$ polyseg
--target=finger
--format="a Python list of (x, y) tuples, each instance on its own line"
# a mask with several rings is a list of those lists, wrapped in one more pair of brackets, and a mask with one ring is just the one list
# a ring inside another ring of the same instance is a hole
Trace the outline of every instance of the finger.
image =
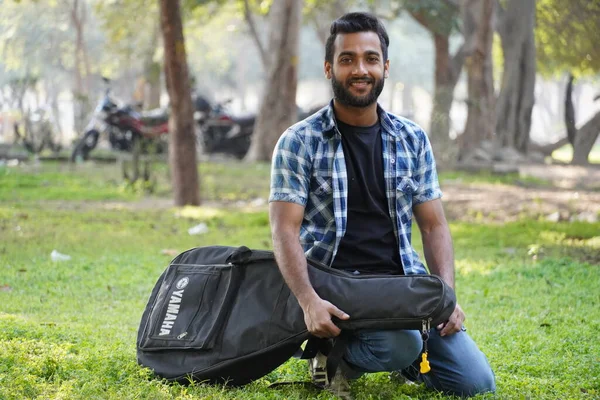
[(329, 338), (330, 336), (330, 334), (326, 328), (314, 326), (310, 328), (309, 331), (312, 335), (317, 337), (320, 338)]
[(350, 318), (350, 316), (346, 313), (330, 303), (328, 310), (330, 314), (342, 320), (346, 320)]
[(312, 335), (322, 339), (327, 339), (331, 336), (329, 334), (324, 332), (318, 331), (314, 332), (311, 332)]
[(327, 328), (326, 328), (330, 337), (334, 337), (338, 336), (341, 332), (341, 331), (333, 322), (329, 322), (331, 323), (327, 324)]
[(449, 321), (445, 326), (440, 333), (440, 336), (443, 336), (450, 335), (459, 331), (460, 330), (460, 326), (455, 322), (457, 321)]
[(440, 324), (436, 326), (436, 329), (439, 331), (443, 329), (445, 327), (446, 323), (440, 323)]

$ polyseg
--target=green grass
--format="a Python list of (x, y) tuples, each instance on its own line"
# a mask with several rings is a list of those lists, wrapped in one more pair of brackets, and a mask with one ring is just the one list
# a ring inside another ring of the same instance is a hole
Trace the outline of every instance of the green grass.
[[(0, 169), (0, 399), (333, 399), (330, 395), (299, 387), (268, 389), (268, 383), (281, 380), (307, 380), (305, 363), (293, 359), (260, 380), (238, 390), (200, 384), (185, 386), (161, 382), (136, 363), (135, 342), (139, 319), (154, 283), (172, 257), (161, 252), (166, 249), (182, 251), (192, 247), (216, 244), (270, 248), (270, 235), (266, 211), (246, 211), (234, 202), (263, 196), (268, 187), (268, 169), (264, 165), (216, 164), (200, 165), (206, 199), (232, 201), (228, 207), (142, 210), (128, 209), (107, 209), (93, 205), (73, 207), (84, 199), (120, 200), (131, 203), (142, 195), (110, 184), (112, 167), (66, 169), (57, 163), (36, 170)], [(468, 331), (488, 357), (497, 377), (498, 396), (478, 396), (482, 398), (519, 399), (600, 399), (600, 290), (600, 223), (553, 223), (524, 220), (504, 225), (451, 223), (456, 252), (458, 298), (466, 313)], [(386, 374), (371, 374), (352, 384), (357, 399), (412, 399), (446, 398), (423, 389), (389, 382)], [(204, 221), (210, 229), (206, 235), (190, 236), (186, 229)], [(54, 249), (73, 257), (67, 262), (51, 262), (50, 253)], [(28, 180), (53, 182), (47, 186), (23, 183)], [(48, 187), (71, 188), (49, 195)], [(50, 198), (65, 204), (62, 208), (47, 204)], [(413, 240), (420, 252), (420, 239), (417, 232)]]
[[(41, 164), (28, 165), (22, 168), (0, 166), (0, 200), (13, 202), (55, 200), (86, 200), (129, 201), (138, 200), (144, 196), (144, 191), (124, 184), (120, 168), (115, 164), (104, 164), (86, 163), (78, 165), (50, 162)], [(269, 189), (269, 165), (263, 163), (248, 165), (233, 160), (226, 163), (203, 163), (198, 167), (201, 178), (201, 196), (204, 201), (236, 202), (252, 200), (256, 198), (267, 198)], [(170, 197), (171, 190), (168, 167), (163, 163), (155, 163), (152, 167), (152, 178), (155, 188), (153, 195), (157, 197)]]

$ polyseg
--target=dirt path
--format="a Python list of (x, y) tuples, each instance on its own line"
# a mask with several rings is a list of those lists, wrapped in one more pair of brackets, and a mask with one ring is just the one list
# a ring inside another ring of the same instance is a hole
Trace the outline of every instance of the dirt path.
[[(554, 221), (583, 220), (596, 223), (600, 217), (600, 191), (579, 190), (554, 188), (536, 188), (505, 185), (452, 183), (446, 182), (442, 187), (444, 194), (443, 201), (448, 219), (453, 221), (502, 222), (513, 221), (524, 217), (549, 219)], [(173, 201), (169, 198), (146, 198), (133, 202), (109, 201), (105, 202), (87, 201), (70, 202), (62, 201), (44, 201), (44, 207), (61, 210), (87, 210), (94, 209), (117, 210), (165, 210), (173, 207)], [(228, 207), (261, 210), (266, 210), (266, 202), (263, 198), (245, 202), (206, 202), (202, 206), (215, 208)]]
[(503, 185), (477, 184), (468, 185), (447, 183), (443, 188), (445, 209), (449, 220), (500, 222), (506, 222), (516, 220), (523, 217), (530, 217), (554, 220), (575, 220), (579, 219), (594, 222), (598, 221), (600, 210), (600, 192), (580, 190), (562, 189), (542, 189)]
[[(582, 220), (596, 223), (600, 218), (600, 167), (586, 167), (547, 165), (519, 166), (520, 181), (515, 185), (510, 185), (479, 183), (467, 183), (459, 180), (442, 182), (443, 200), (448, 219), (452, 221), (503, 222), (513, 221), (525, 217), (547, 219), (554, 221), (565, 221)], [(92, 210), (96, 209), (115, 210), (167, 210), (174, 207), (171, 198), (146, 197), (138, 201), (67, 201), (61, 200), (40, 202), (40, 206), (51, 209), (64, 210)], [(225, 207), (256, 210), (266, 210), (266, 199), (258, 198), (248, 201), (214, 201), (202, 203), (206, 207), (220, 208)]]

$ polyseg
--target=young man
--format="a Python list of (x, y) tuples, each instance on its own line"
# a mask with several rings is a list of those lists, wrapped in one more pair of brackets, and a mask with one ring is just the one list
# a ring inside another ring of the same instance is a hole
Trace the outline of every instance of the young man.
[[(351, 12), (333, 22), (327, 43), (324, 68), (326, 77), (331, 80), (334, 98), (328, 106), (288, 129), (281, 137), (274, 152), (271, 173), (270, 218), (275, 255), (284, 278), (301, 305), (308, 330), (317, 337), (330, 338), (341, 333), (330, 318), (347, 319), (353, 317), (317, 295), (308, 278), (306, 257), (355, 274), (421, 274), (428, 273), (411, 245), (411, 222), (414, 215), (422, 234), (425, 258), (430, 271), (454, 287), (454, 259), (450, 233), (443, 211), (435, 163), (429, 141), (422, 129), (411, 121), (386, 112), (376, 103), (389, 72), (388, 48), (389, 39), (384, 27), (372, 14)], [(466, 315), (459, 305), (446, 323), (432, 329), (428, 343), (431, 372), (421, 375), (417, 373), (422, 344), (419, 332), (406, 330), (357, 332), (350, 341), (340, 371), (329, 383), (322, 374), (325, 357), (319, 354), (311, 363), (312, 372), (321, 373), (319, 383), (343, 397), (350, 396), (346, 378), (357, 377), (366, 372), (400, 371), (404, 377), (425, 383), (430, 388), (451, 394), (466, 396), (495, 390), (494, 375), (485, 357), (465, 331), (463, 324)]]

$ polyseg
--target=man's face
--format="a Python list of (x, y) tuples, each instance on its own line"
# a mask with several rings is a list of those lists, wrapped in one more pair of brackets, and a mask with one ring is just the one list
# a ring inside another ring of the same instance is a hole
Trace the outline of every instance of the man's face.
[(325, 62), (325, 71), (327, 78), (331, 78), (334, 97), (341, 104), (352, 107), (363, 108), (371, 105), (376, 102), (384, 87), (384, 79), (388, 76), (389, 61), (384, 62), (379, 37), (375, 32), (360, 32), (348, 34), (339, 34), (334, 43), (334, 50), (333, 63)]

